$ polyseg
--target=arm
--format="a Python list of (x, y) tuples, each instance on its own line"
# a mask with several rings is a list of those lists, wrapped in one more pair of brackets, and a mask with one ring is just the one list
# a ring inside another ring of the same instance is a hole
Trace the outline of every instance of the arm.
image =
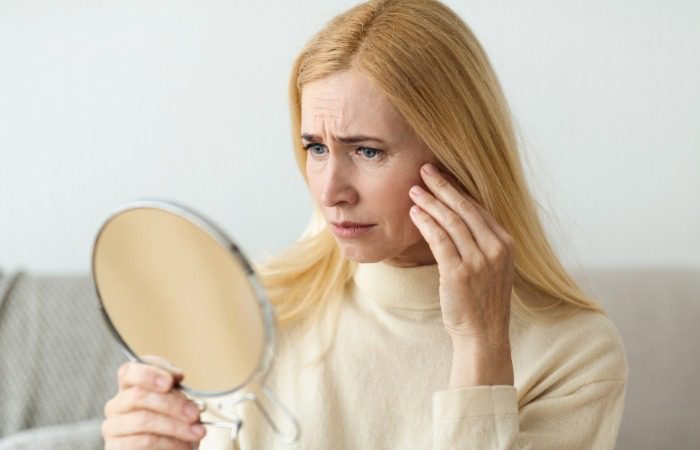
[(518, 407), (516, 389), (512, 386), (478, 386), (438, 391), (433, 396), (433, 449), (437, 450), (474, 448), (487, 449), (614, 449), (623, 409), (626, 383), (624, 379), (612, 379), (592, 382), (578, 387), (573, 390), (544, 396)]
[[(453, 342), (454, 352), (449, 390), (435, 392), (433, 399), (433, 449), (440, 450), (461, 448), (478, 449), (537, 449), (614, 448), (624, 401), (626, 367), (618, 366), (619, 371), (590, 373), (585, 366), (562, 369), (562, 363), (573, 354), (567, 351), (560, 360), (549, 359), (555, 378), (548, 380), (544, 390), (519, 406), (510, 351), (511, 344), (509, 331), (515, 245), (514, 239), (487, 210), (467, 194), (458, 190), (432, 165), (428, 164), (421, 167), (421, 175), (431, 193), (415, 185), (409, 192), (416, 205), (411, 210), (412, 219), (430, 247), (440, 270), (440, 299), (443, 323)], [(538, 344), (549, 347), (562, 335), (553, 335), (551, 341)], [(594, 360), (600, 359), (604, 352), (587, 355)], [(613, 359), (623, 353), (613, 352)], [(577, 373), (565, 373), (574, 368)], [(574, 352), (580, 358), (583, 352)]]

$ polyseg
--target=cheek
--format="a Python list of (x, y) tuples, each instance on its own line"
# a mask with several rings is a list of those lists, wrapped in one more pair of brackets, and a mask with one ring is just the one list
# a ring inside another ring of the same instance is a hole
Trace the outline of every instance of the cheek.
[(306, 170), (306, 176), (308, 184), (308, 188), (313, 199), (317, 199), (318, 197), (320, 182), (320, 177), (317, 170), (314, 170), (314, 168), (307, 165)]
[(382, 209), (379, 211), (384, 211), (387, 221), (391, 223), (392, 231), (403, 234), (414, 232), (418, 232), (411, 219), (409, 213), (410, 209), (414, 204), (413, 200), (409, 197), (408, 191), (415, 183), (407, 183), (397, 188), (395, 185), (391, 191), (386, 191), (387, 195), (383, 196), (381, 201), (377, 206)]
[(392, 199), (387, 199), (388, 204), (392, 205), (391, 210), (393, 218), (394, 232), (404, 241), (415, 241), (421, 237), (420, 232), (414, 224), (409, 213), (411, 207), (415, 204), (409, 195), (410, 188), (415, 185), (419, 185), (425, 188), (419, 174), (419, 167), (406, 171), (416, 175), (414, 176), (395, 177), (397, 181), (393, 187)]

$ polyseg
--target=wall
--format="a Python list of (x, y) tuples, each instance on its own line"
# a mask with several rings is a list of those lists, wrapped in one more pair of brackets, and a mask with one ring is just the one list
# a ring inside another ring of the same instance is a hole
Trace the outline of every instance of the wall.
[[(6, 270), (87, 271), (95, 232), (111, 210), (127, 200), (147, 196), (172, 198), (193, 206), (221, 225), (255, 258), (279, 250), (299, 236), (310, 213), (311, 202), (293, 160), (286, 99), (287, 78), (294, 55), (323, 23), (355, 2), (310, 0), (253, 2), (134, 0), (116, 2), (0, 0), (0, 268)], [(480, 38), (500, 78), (514, 114), (530, 179), (557, 250), (568, 265), (623, 265), (700, 266), (700, 69), (700, 2), (690, 1), (654, 2), (488, 1), (448, 1)]]

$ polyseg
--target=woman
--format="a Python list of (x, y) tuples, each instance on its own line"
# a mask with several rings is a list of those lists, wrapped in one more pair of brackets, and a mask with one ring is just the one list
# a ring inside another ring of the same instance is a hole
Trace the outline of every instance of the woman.
[[(487, 57), (468, 27), (447, 7), (434, 0), (390, 0), (364, 2), (335, 18), (308, 43), (294, 63), (290, 86), (292, 128), (297, 159), (316, 206), (316, 214), (303, 238), (291, 249), (259, 268), (276, 310), (282, 337), (268, 383), (299, 418), (303, 432), (298, 448), (320, 449), (343, 448), (534, 448), (538, 449), (613, 448), (623, 408), (627, 368), (620, 336), (599, 307), (582, 293), (560, 265), (545, 236), (521, 170), (508, 107)], [(202, 450), (232, 448), (226, 432), (197, 424), (197, 410), (173, 385), (184, 375), (156, 360), (154, 365), (125, 364), (118, 374), (120, 392), (106, 405), (103, 429), (107, 448), (187, 448), (198, 441)], [(254, 411), (245, 411), (241, 449), (284, 448)]]

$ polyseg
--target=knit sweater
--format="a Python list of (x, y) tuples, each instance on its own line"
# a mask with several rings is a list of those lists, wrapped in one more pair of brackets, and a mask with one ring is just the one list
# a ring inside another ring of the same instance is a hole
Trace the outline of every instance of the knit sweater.
[[(309, 364), (320, 344), (319, 334), (280, 333), (274, 362), (265, 382), (295, 414), (302, 428), (299, 443), (290, 446), (277, 439), (258, 411), (249, 402), (242, 413), (244, 423), (240, 437), (240, 449), (471, 449), (614, 449), (623, 409), (627, 372), (627, 365), (622, 342), (615, 327), (604, 314), (583, 310), (563, 319), (549, 320), (511, 312), (510, 335), (515, 384), (448, 389), (453, 350), (452, 343), (442, 323), (438, 292), (439, 276), (437, 265), (400, 268), (381, 263), (359, 264), (352, 281), (346, 285), (331, 351), (320, 362)], [(235, 449), (226, 430), (207, 426), (207, 436), (201, 441), (200, 450)], [(204, 414), (205, 419), (217, 419), (214, 410)], [(207, 404), (213, 410), (214, 399)]]

